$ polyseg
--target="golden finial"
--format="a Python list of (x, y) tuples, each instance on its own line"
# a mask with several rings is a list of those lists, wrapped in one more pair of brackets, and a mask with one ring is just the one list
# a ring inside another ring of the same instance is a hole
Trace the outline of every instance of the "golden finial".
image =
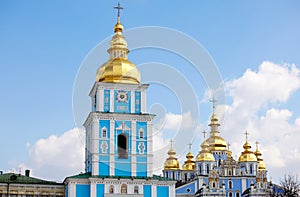
[(113, 8), (118, 10), (118, 16), (117, 23), (114, 28), (114, 32), (122, 32), (123, 31), (123, 27), (120, 22), (120, 12), (123, 8), (124, 10), (124, 8), (120, 6), (120, 3), (117, 4), (119, 5)]

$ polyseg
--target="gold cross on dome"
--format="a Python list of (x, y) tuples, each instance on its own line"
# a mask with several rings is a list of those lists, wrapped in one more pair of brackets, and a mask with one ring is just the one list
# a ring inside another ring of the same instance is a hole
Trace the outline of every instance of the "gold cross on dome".
[(212, 99), (209, 101), (212, 102), (213, 107), (213, 111), (215, 111), (216, 105), (215, 107), (216, 102), (218, 102), (213, 96)]
[(245, 132), (246, 138), (247, 141), (248, 139), (249, 132), (247, 131)]
[(171, 139), (169, 142), (170, 142), (171, 148), (172, 150), (173, 146), (174, 140)]
[(125, 8), (121, 7), (119, 2), (118, 1), (118, 6), (117, 6), (113, 8), (118, 10), (118, 17), (120, 17), (120, 10), (124, 9)]
[(203, 133), (204, 139), (205, 141), (206, 139), (206, 134), (207, 132), (205, 130), (201, 133)]

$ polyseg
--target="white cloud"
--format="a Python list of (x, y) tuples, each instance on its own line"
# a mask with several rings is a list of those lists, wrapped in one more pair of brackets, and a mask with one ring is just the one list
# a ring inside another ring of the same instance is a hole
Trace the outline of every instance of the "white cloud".
[[(233, 155), (239, 156), (242, 150), (242, 146), (245, 140), (244, 133), (246, 130), (250, 132), (249, 140), (251, 141), (253, 151), (255, 147), (254, 143), (257, 139), (260, 143), (260, 147), (266, 164), (269, 170), (269, 176), (276, 177), (275, 181), (279, 179), (285, 172), (289, 172), (289, 166), (296, 162), (300, 164), (298, 142), (300, 138), (300, 119), (299, 117), (293, 121), (293, 112), (289, 109), (280, 109), (281, 104), (287, 103), (292, 94), (300, 88), (300, 83), (299, 70), (295, 65), (285, 64), (277, 64), (265, 61), (259, 66), (258, 71), (248, 69), (240, 78), (227, 82), (226, 86), (229, 96), (232, 97), (232, 104), (219, 107), (225, 109), (225, 113), (219, 114), (225, 117), (224, 125), (222, 127), (222, 136), (232, 144)], [(300, 173), (300, 166), (294, 169)]]
[(55, 135), (52, 135), (47, 138), (40, 139), (32, 145), (29, 149), (29, 157), (27, 161), (19, 165), (23, 169), (32, 169), (32, 175), (38, 177), (58, 181), (62, 181), (65, 177), (76, 174), (80, 172), (84, 171), (84, 131), (78, 128), (74, 128), (66, 132), (59, 136)]

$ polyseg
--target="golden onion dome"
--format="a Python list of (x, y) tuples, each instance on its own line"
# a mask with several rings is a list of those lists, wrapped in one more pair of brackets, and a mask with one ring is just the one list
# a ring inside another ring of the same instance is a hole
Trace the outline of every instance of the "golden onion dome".
[(122, 35), (123, 27), (120, 22), (120, 17), (118, 17), (118, 21), (114, 28), (115, 33), (110, 43), (110, 48), (107, 50), (110, 55), (109, 60), (100, 66), (96, 74), (96, 81), (99, 82), (115, 83), (134, 84), (140, 84), (141, 76), (140, 78), (140, 73), (136, 66), (131, 62), (127, 58), (129, 51), (127, 47), (127, 43), (124, 36)]
[(203, 161), (214, 162), (215, 160), (215, 159), (213, 155), (209, 150), (208, 148), (209, 146), (207, 142), (206, 141), (205, 139), (204, 141), (201, 145), (202, 150), (200, 151), (196, 157), (196, 162), (205, 162)]
[(219, 132), (218, 128), (220, 125), (218, 121), (217, 115), (216, 115), (214, 111), (210, 119), (210, 122), (209, 126), (211, 127), (210, 136), (207, 141), (207, 142), (209, 145), (209, 150), (214, 151), (226, 151), (227, 149), (227, 144), (225, 140), (220, 136), (220, 132)]
[(186, 170), (193, 171), (195, 168), (195, 161), (193, 161), (194, 156), (191, 151), (189, 151), (186, 156), (187, 159), (184, 163), (182, 167), (182, 170)]
[(244, 145), (243, 146), (244, 150), (241, 154), (239, 158), (239, 162), (257, 162), (257, 158), (255, 154), (250, 150), (251, 148), (251, 146), (247, 139), (246, 140), (246, 141)]
[(261, 159), (262, 154), (261, 153), (258, 149), (258, 142), (256, 142), (256, 151), (254, 153), (257, 159), (258, 163), (258, 170), (266, 170), (266, 166), (262, 158)]
[(176, 152), (171, 146), (171, 148), (168, 152), (169, 157), (166, 160), (164, 164), (164, 170), (179, 170), (180, 168), (178, 159), (175, 157), (176, 153)]

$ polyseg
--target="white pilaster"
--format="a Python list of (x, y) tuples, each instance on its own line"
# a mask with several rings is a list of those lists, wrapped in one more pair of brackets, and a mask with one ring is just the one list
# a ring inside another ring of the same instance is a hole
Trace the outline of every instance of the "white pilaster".
[(97, 89), (97, 96), (96, 107), (96, 111), (104, 111), (104, 92), (103, 88), (99, 87)]
[(96, 193), (97, 195), (96, 190), (96, 182), (95, 181), (91, 181), (90, 188), (90, 197), (96, 197)]
[(135, 92), (133, 91), (129, 92), (131, 93), (131, 97), (130, 95), (131, 100), (130, 105), (131, 113), (135, 113)]
[(141, 104), (141, 111), (142, 113), (146, 113), (146, 90), (142, 90), (144, 91), (141, 91), (141, 102), (140, 100)]
[(114, 91), (112, 88), (110, 91), (110, 112), (114, 112), (114, 102), (115, 98), (114, 97)]
[(147, 122), (147, 143), (148, 141), (147, 148), (147, 176), (152, 176), (153, 174), (153, 144), (153, 137), (152, 124), (151, 122)]
[(136, 170), (137, 172), (136, 165), (136, 153), (137, 155), (136, 148), (136, 121), (132, 121), (131, 129), (132, 133), (132, 151), (131, 149), (132, 154), (131, 169), (132, 169), (131, 172), (132, 170), (131, 174), (132, 176), (136, 176)]
[(152, 191), (152, 197), (157, 197), (157, 185), (151, 185)]
[(110, 120), (110, 157), (109, 155), (110, 159), (110, 176), (114, 176), (115, 168), (114, 170), (115, 165), (113, 164), (115, 164), (114, 155), (115, 149), (114, 142), (115, 138), (114, 131), (114, 120)]
[(99, 155), (98, 157), (99, 151), (99, 121), (98, 119), (94, 117), (93, 119), (92, 128), (92, 175), (98, 175), (99, 173)]
[(68, 196), (71, 197), (76, 197), (76, 183), (74, 182), (69, 182), (68, 187)]
[[(169, 197), (175, 197), (175, 186), (169, 186)], [(196, 188), (196, 187), (195, 186), (195, 188)]]

